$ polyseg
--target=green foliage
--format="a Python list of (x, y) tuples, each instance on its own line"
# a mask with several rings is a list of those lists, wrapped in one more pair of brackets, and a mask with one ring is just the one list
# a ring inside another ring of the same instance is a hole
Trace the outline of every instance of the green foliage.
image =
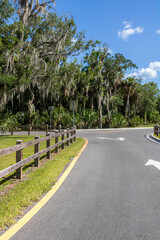
[(144, 120), (139, 117), (141, 116), (136, 116), (130, 119), (130, 125), (131, 127), (135, 127), (141, 125), (145, 124), (144, 123)]
[(11, 1), (5, 0), (1, 0), (0, 5), (0, 29), (2, 25), (7, 21), (10, 16), (11, 18), (11, 16), (14, 11), (14, 9), (11, 3), (9, 2)]
[(142, 87), (142, 92), (141, 90), (142, 95), (140, 99), (140, 108), (142, 116), (144, 116), (146, 114), (148, 120), (151, 121), (155, 118), (153, 117), (156, 113), (156, 109), (158, 102), (159, 94), (159, 90), (157, 86), (158, 85), (153, 82), (149, 82), (148, 84), (144, 84)]
[[(134, 77), (125, 78), (125, 72), (129, 69), (138, 67), (129, 59), (127, 59), (120, 53), (110, 54), (106, 45), (98, 41), (86, 40), (85, 35), (83, 31), (78, 32), (75, 22), (72, 16), (67, 16), (59, 15), (50, 10), (50, 2), (42, 3), (38, 1), (40, 5), (29, 5), (27, 11), (24, 3), (23, 7), (18, 0), (14, 10), (9, 0), (2, 0), (0, 3), (0, 110), (2, 113), (11, 112), (5, 117), (0, 117), (2, 120), (14, 115), (19, 125), (24, 124), (39, 125), (49, 123), (50, 115), (48, 111), (48, 106), (52, 105), (56, 106), (53, 112), (53, 125), (72, 126), (73, 122), (72, 112), (69, 112), (69, 102), (72, 100), (78, 100), (78, 113), (75, 114), (75, 120), (77, 127), (81, 127), (89, 128), (93, 127), (112, 126), (118, 127), (129, 125), (139, 125), (140, 119), (144, 119), (144, 123), (151, 122), (157, 122), (160, 114), (160, 96), (158, 86), (152, 82), (142, 85), (141, 80)], [(83, 52), (83, 60), (80, 65), (77, 63), (76, 56)], [(3, 131), (9, 127), (10, 123), (3, 122)], [(17, 18), (13, 17), (15, 9), (19, 9)], [(46, 3), (46, 10), (43, 8)], [(39, 6), (41, 10), (36, 9)]]
[(19, 126), (17, 119), (15, 118), (17, 117), (13, 115), (11, 116), (10, 116), (6, 119), (0, 121), (0, 131), (4, 132), (8, 131), (12, 131), (16, 129), (17, 126), (18, 128), (18, 124)]
[(96, 128), (98, 127), (98, 123), (99, 117), (98, 112), (92, 111), (89, 109), (84, 109), (82, 112), (82, 127), (85, 128)]
[(156, 110), (152, 110), (152, 112), (150, 112), (148, 118), (149, 122), (154, 123), (159, 123), (160, 121), (160, 115), (158, 111)]
[(127, 119), (121, 114), (119, 113), (114, 113), (116, 114), (112, 114), (111, 119), (111, 126), (112, 128), (125, 127), (128, 125)]

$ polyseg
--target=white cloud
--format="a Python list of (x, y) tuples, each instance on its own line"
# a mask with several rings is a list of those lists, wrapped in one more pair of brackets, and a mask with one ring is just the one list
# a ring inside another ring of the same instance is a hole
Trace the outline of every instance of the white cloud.
[(118, 37), (122, 38), (123, 40), (127, 40), (130, 35), (142, 33), (144, 30), (144, 28), (143, 27), (139, 27), (139, 26), (135, 28), (132, 27), (132, 22), (130, 22), (124, 21), (123, 24), (125, 25), (123, 30), (119, 30), (118, 33)]
[(137, 77), (138, 78), (139, 77), (138, 72), (134, 72), (132, 73), (127, 74), (126, 73), (125, 78), (132, 77)]
[(160, 71), (160, 62), (154, 61), (156, 62), (151, 62), (149, 65), (150, 68), (156, 70), (156, 71)]
[(149, 67), (145, 68), (141, 68), (141, 69), (135, 72), (131, 73), (125, 75), (125, 78), (136, 76), (134, 77), (140, 77), (145, 80), (146, 79), (153, 79), (158, 77), (158, 72), (160, 72), (160, 62), (156, 61), (155, 62), (151, 62), (149, 65)]
[(144, 79), (148, 78), (151, 79), (158, 77), (157, 76), (157, 71), (153, 69), (149, 68), (143, 68), (139, 70), (139, 74), (141, 78), (142, 77)]
[(126, 25), (124, 27), (125, 29), (133, 27), (132, 26), (132, 22), (124, 21), (123, 20), (123, 24)]
[(160, 35), (160, 30), (159, 28), (156, 32), (156, 33)]

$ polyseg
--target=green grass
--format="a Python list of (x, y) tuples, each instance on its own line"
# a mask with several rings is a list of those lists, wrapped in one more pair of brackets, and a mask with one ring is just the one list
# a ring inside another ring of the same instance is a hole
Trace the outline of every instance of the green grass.
[[(19, 140), (23, 140), (23, 142), (26, 142), (34, 140), (35, 136), (26, 136), (22, 135), (16, 136), (16, 135), (14, 136), (0, 136), (0, 149), (2, 149), (16, 145), (16, 141)], [(4, 169), (12, 165), (16, 162), (16, 152), (15, 152), (13, 153), (12, 153), (2, 157), (0, 157), (0, 170)], [(0, 191), (4, 189), (5, 186), (12, 183), (14, 179), (10, 178), (10, 176), (14, 177), (15, 173), (15, 171), (7, 176), (9, 177), (0, 179)], [(30, 146), (32, 147), (25, 148), (23, 151), (23, 159), (24, 159), (34, 154), (34, 146)], [(23, 173), (25, 172), (33, 165), (34, 161), (32, 161), (24, 166), (23, 167)], [(41, 144), (40, 142), (40, 150), (46, 148), (46, 142), (42, 142)], [(51, 143), (54, 144), (54, 139), (53, 140), (52, 138)], [(39, 137), (43, 137), (45, 136), (41, 136)], [(40, 157), (43, 158), (43, 156)]]
[[(26, 142), (34, 140), (34, 136), (0, 136), (0, 149), (3, 149), (12, 146), (16, 145), (16, 141), (19, 140), (23, 140), (23, 142)], [(16, 152), (13, 153), (8, 155), (7, 155), (3, 157), (0, 157), (0, 170), (1, 170), (15, 163), (16, 161)], [(30, 146), (32, 147), (25, 148), (23, 151), (23, 158), (25, 158), (33, 154), (34, 154), (34, 146)], [(44, 142), (40, 144), (40, 148), (41, 150), (45, 148), (46, 144), (45, 142)], [(40, 136), (43, 137), (45, 136)]]
[(153, 136), (159, 139), (160, 139), (160, 136), (158, 136), (154, 134), (153, 135)]
[(0, 202), (0, 229), (4, 229), (7, 226), (9, 226), (15, 222), (15, 218), (20, 215), (23, 215), (23, 210), (34, 202), (38, 201), (42, 195), (42, 194), (47, 192), (56, 181), (58, 176), (62, 172), (65, 167), (78, 152), (84, 144), (84, 139), (79, 138), (69, 147), (59, 153), (53, 159), (48, 161), (39, 168), (33, 172), (28, 175), (26, 181), (20, 181), (5, 195), (1, 197)]
[[(22, 135), (20, 136), (0, 136), (0, 149), (3, 149), (12, 146), (16, 145), (16, 141), (19, 140), (23, 140), (23, 142), (33, 141), (35, 136), (26, 136)], [(0, 157), (0, 170), (1, 170), (8, 167), (16, 162), (16, 152), (7, 155), (3, 157)], [(23, 151), (23, 159), (24, 159), (34, 154), (34, 146), (30, 146), (32, 147), (25, 148)], [(42, 150), (46, 148), (46, 142), (42, 142), (41, 144), (40, 142), (40, 150)], [(55, 142), (55, 138), (51, 139), (51, 144), (52, 146)], [(26, 165), (23, 167), (25, 171), (26, 167), (27, 169), (27, 165)], [(45, 136), (41, 136), (39, 137), (43, 137)], [(60, 138), (59, 136), (59, 140), (60, 142)], [(31, 163), (27, 164), (30, 165), (30, 164)]]

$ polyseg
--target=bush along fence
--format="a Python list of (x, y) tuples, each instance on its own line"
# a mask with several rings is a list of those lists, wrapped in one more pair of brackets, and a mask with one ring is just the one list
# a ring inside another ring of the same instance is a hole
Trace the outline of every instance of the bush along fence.
[(154, 128), (154, 136), (155, 134), (158, 138), (160, 135), (160, 125), (155, 125)]
[[(73, 141), (76, 141), (76, 128), (70, 128), (72, 129), (63, 130), (59, 132), (57, 132), (53, 134), (47, 133), (47, 137), (40, 138), (39, 136), (35, 136), (35, 140), (30, 141), (25, 143), (22, 142), (22, 140), (17, 140), (16, 145), (5, 149), (0, 150), (0, 157), (7, 155), (11, 153), (16, 152), (16, 163), (0, 171), (0, 178), (4, 177), (16, 170), (16, 178), (18, 179), (22, 179), (22, 167), (26, 164), (34, 160), (34, 166), (39, 167), (39, 164), (40, 156), (46, 153), (46, 157), (51, 160), (51, 150), (55, 149), (55, 152), (58, 153), (60, 144), (63, 150), (65, 147), (65, 142), (68, 147)], [(34, 145), (34, 154), (24, 159), (23, 158), (23, 149)], [(46, 148), (40, 151), (40, 143), (46, 141)], [(54, 145), (50, 145), (50, 140), (55, 137), (55, 143)], [(61, 140), (62, 141), (58, 142), (58, 137), (60, 137), (61, 135)], [(66, 134), (66, 139), (65, 137)]]

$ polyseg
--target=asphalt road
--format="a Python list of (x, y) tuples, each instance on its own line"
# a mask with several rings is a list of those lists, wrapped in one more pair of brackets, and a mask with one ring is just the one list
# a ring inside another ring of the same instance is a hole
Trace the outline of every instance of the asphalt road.
[(109, 131), (79, 132), (78, 135), (87, 138), (89, 142), (87, 147), (78, 160), (68, 177), (56, 193), (38, 213), (21, 229), (10, 239), (15, 240), (103, 240), (137, 240), (141, 239), (150, 240), (160, 240), (160, 170), (153, 166), (144, 166), (149, 159), (160, 161), (160, 145), (149, 141), (143, 136), (153, 131), (145, 128), (144, 130), (121, 130)]

